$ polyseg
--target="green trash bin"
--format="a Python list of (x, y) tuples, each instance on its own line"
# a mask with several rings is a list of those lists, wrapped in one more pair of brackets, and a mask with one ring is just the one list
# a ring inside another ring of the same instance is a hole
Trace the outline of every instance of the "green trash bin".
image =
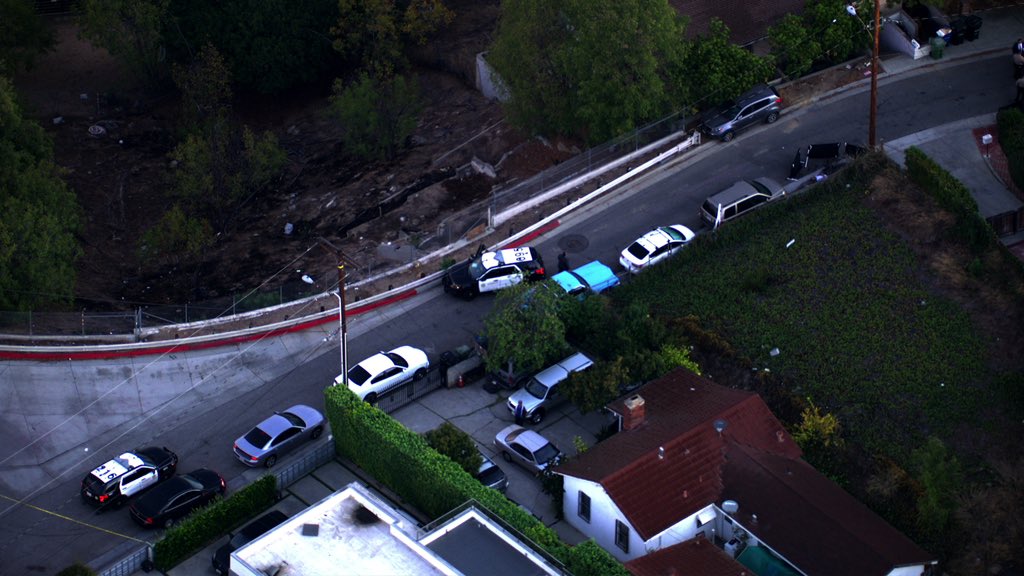
[(933, 59), (941, 59), (943, 55), (943, 51), (945, 46), (945, 40), (940, 37), (934, 37), (930, 39), (930, 54)]

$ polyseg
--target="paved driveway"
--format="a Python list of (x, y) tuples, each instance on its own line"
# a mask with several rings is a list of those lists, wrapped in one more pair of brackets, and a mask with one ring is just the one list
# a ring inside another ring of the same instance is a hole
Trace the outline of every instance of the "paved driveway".
[[(540, 481), (520, 466), (504, 461), (496, 451), (493, 442), (496, 433), (514, 421), (505, 404), (511, 391), (488, 392), (483, 389), (481, 380), (462, 388), (441, 389), (395, 412), (391, 415), (408, 428), (418, 433), (424, 433), (448, 421), (473, 437), (480, 449), (499, 465), (509, 478), (509, 486), (506, 495), (513, 501), (527, 509), (547, 525), (553, 527), (569, 544), (584, 540), (583, 536), (563, 522), (558, 522), (550, 497), (541, 491)], [(568, 402), (563, 402), (550, 410), (541, 425), (529, 426), (544, 436), (569, 456), (577, 455), (573, 439), (579, 436), (587, 446), (593, 446), (601, 429), (611, 422), (611, 416), (599, 413), (581, 414)]]

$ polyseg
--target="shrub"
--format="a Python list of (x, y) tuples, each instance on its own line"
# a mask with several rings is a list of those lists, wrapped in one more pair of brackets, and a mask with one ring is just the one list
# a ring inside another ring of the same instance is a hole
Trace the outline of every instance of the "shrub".
[(1007, 159), (1012, 180), (1018, 189), (1024, 190), (1024, 111), (1012, 107), (998, 111), (997, 120), (1000, 144)]
[(437, 428), (427, 432), (424, 436), (430, 446), (438, 452), (448, 457), (468, 473), (473, 474), (478, 471), (482, 463), (482, 458), (471, 436), (446, 421)]
[(96, 573), (90, 568), (82, 563), (77, 562), (69, 566), (58, 572), (56, 576), (95, 576)]
[(978, 206), (972, 195), (963, 184), (916, 147), (912, 147), (906, 150), (906, 165), (910, 178), (938, 201), (941, 206), (955, 214), (957, 221), (954, 229), (967, 243), (969, 247), (977, 253), (991, 246), (995, 241), (994, 233), (988, 224), (978, 213)]
[(227, 498), (216, 501), (212, 504), (193, 513), (180, 523), (167, 531), (162, 539), (154, 544), (153, 555), (155, 567), (162, 571), (168, 570), (207, 545), (227, 531), (242, 524), (274, 503), (277, 498), (276, 476), (266, 475)]

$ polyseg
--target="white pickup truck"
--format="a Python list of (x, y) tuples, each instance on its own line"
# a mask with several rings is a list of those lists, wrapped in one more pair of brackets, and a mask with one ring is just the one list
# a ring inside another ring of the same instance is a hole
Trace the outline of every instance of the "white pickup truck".
[(566, 379), (571, 373), (583, 370), (593, 365), (593, 361), (582, 353), (578, 352), (534, 375), (523, 388), (510, 395), (507, 406), (514, 415), (517, 404), (522, 400), (525, 410), (526, 417), (533, 425), (542, 422), (548, 408), (561, 399), (558, 390), (558, 385)]

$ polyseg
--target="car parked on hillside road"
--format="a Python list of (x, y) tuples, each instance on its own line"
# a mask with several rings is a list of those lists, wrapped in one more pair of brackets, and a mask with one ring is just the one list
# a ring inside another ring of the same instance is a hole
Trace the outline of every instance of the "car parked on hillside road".
[(172, 478), (149, 491), (134, 501), (129, 508), (132, 518), (140, 525), (147, 528), (158, 527), (167, 528), (193, 511), (210, 503), (219, 495), (226, 494), (226, 481), (217, 472), (203, 468)]
[(551, 277), (567, 294), (581, 298), (588, 294), (598, 294), (615, 287), (621, 283), (611, 268), (598, 261), (593, 261), (582, 266), (571, 270), (560, 272)]
[(347, 385), (350, 390), (368, 403), (374, 404), (378, 396), (389, 389), (411, 380), (419, 380), (425, 376), (430, 365), (426, 353), (419, 349), (409, 346), (402, 346), (387, 352), (380, 352), (366, 359), (349, 369), (347, 379), (340, 374), (335, 380), (335, 385)]
[(726, 142), (731, 141), (737, 132), (758, 122), (770, 124), (777, 120), (781, 111), (782, 99), (774, 87), (762, 84), (754, 87), (742, 95), (729, 105), (702, 123), (702, 131), (706, 134)]
[(539, 252), (531, 247), (508, 248), (495, 251), (484, 251), (482, 245), (476, 255), (467, 261), (452, 265), (446, 271), (442, 280), (444, 292), (467, 298), (472, 298), (481, 293), (495, 291), (507, 288), (525, 281), (533, 281), (545, 278), (544, 264)]
[(284, 411), (278, 412), (263, 421), (235, 441), (233, 448), (234, 453), (239, 460), (250, 467), (264, 465), (269, 468), (275, 465), (279, 457), (292, 450), (306, 440), (314, 440), (320, 437), (324, 428), (324, 418), (320, 412), (308, 406), (299, 404), (291, 407)]
[(83, 478), (81, 485), (81, 495), (84, 501), (104, 507), (120, 505), (129, 498), (142, 492), (173, 476), (178, 462), (178, 455), (165, 447), (145, 447), (121, 454), (93, 470)]
[(548, 466), (558, 462), (563, 453), (554, 445), (537, 432), (512, 424), (501, 430), (495, 437), (494, 444), (507, 462), (514, 462), (535, 473), (543, 472)]
[(648, 266), (658, 263), (679, 251), (691, 242), (695, 235), (690, 229), (682, 225), (672, 225), (659, 227), (643, 235), (621, 252), (620, 263), (628, 272), (636, 274)]
[(785, 189), (773, 180), (766, 178), (759, 178), (752, 180), (742, 180), (715, 194), (708, 197), (701, 207), (700, 214), (703, 223), (713, 229), (726, 222), (764, 205), (785, 195)]

